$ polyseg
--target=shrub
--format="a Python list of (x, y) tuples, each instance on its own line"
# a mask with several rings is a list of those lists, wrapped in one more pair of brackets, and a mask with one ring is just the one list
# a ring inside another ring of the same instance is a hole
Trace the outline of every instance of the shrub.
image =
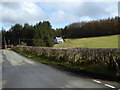
[(64, 61), (65, 62), (74, 64), (79, 65), (84, 65), (88, 66), (86, 65), (98, 64), (102, 63), (103, 65), (107, 67), (111, 70), (113, 71), (117, 71), (117, 74), (120, 75), (120, 49), (104, 48), (105, 49), (101, 48), (70, 48), (66, 49), (65, 47), (65, 49), (46, 47), (39, 47), (23, 46), (16, 46), (14, 47), (13, 48), (13, 49), (17, 49), (18, 50), (23, 51), (36, 55), (48, 58), (53, 59), (60, 61)]

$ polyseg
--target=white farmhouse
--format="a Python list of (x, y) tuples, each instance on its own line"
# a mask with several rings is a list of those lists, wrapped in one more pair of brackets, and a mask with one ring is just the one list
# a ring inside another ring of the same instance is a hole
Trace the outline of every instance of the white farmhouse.
[(61, 38), (63, 37), (55, 37), (55, 44), (63, 43), (65, 41)]

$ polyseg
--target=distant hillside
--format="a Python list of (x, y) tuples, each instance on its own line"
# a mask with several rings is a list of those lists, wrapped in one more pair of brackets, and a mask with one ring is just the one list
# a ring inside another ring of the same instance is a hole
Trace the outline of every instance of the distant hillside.
[(74, 47), (89, 48), (118, 48), (118, 36), (120, 39), (120, 35), (111, 35), (113, 36), (108, 36), (96, 37), (86, 38), (82, 38), (78, 39), (80, 38), (76, 39), (65, 39), (65, 42), (63, 43), (54, 45), (54, 47), (64, 48), (65, 46), (65, 48), (68, 47)]

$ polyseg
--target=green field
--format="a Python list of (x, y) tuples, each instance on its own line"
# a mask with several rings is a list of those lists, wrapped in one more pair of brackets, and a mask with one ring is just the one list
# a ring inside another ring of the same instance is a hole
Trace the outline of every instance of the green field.
[(54, 48), (59, 48), (74, 47), (89, 48), (118, 48), (118, 38), (120, 38), (120, 35), (111, 35), (113, 36), (109, 36), (95, 37), (85, 38), (71, 39), (65, 39), (65, 42), (63, 43), (54, 45)]

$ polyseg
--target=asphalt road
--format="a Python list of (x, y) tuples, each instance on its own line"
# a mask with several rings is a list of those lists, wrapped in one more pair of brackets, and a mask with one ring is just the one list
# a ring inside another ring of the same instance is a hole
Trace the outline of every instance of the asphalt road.
[[(101, 80), (97, 79), (97, 80), (86, 76), (80, 75), (78, 75), (65, 71), (54, 68), (48, 65), (42, 64), (31, 60), (19, 54), (9, 50), (1, 50), (0, 53), (3, 53), (0, 56), (2, 59), (2, 87), (5, 88), (120, 88), (120, 83), (116, 82), (113, 82)], [(1, 77), (0, 79), (1, 81)]]

